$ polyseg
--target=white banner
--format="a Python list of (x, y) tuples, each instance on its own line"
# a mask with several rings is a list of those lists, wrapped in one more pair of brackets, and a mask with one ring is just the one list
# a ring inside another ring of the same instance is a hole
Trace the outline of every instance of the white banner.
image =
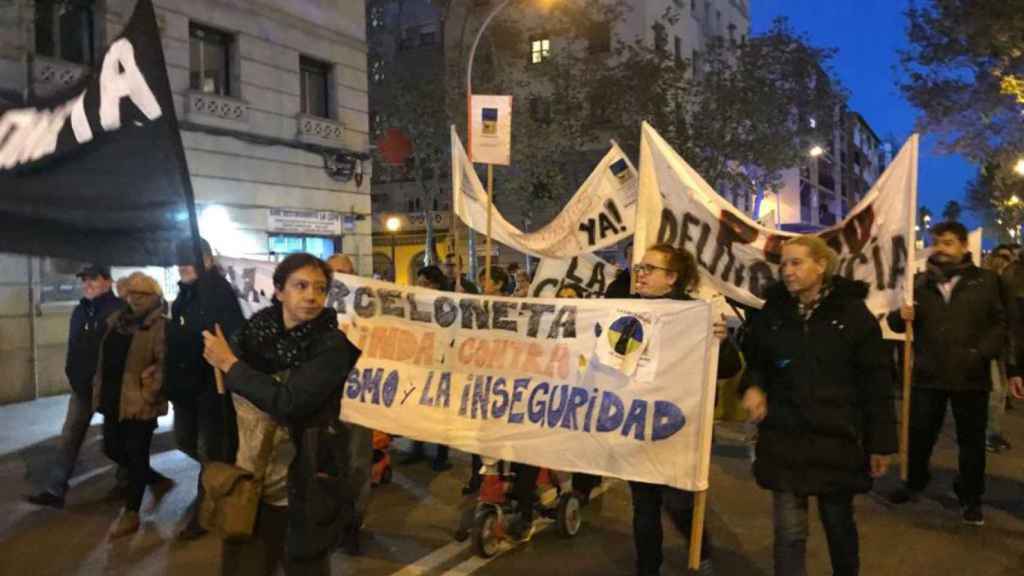
[[(355, 323), (349, 334), (364, 353), (350, 375), (339, 375), (339, 386), (343, 386), (342, 419), (371, 428), (424, 441), (449, 445), (468, 452), (560, 470), (584, 472), (699, 491), (707, 488), (717, 363), (717, 341), (711, 334), (712, 307), (704, 302), (508, 298), (449, 293), (336, 274), (327, 304), (339, 311), (339, 321)], [(252, 277), (258, 287), (272, 275), (274, 263), (238, 260), (222, 261), (235, 278)]]
[(566, 259), (542, 258), (537, 267), (529, 291), (529, 297), (555, 297), (566, 286), (575, 288), (583, 298), (599, 298), (603, 296), (608, 286), (616, 277), (620, 271), (618, 267), (593, 254), (585, 254)]
[[(534, 233), (524, 233), (509, 222), (495, 209), (492, 216), (492, 239), (520, 252), (541, 258), (548, 257), (561, 259), (592, 252), (612, 245), (632, 235), (637, 197), (637, 179), (635, 169), (618, 146), (613, 143), (609, 151), (555, 219)], [(453, 199), (454, 210), (464, 223), (480, 233), (486, 233), (487, 211), (487, 195), (453, 128), (451, 132)]]
[[(641, 130), (638, 218), (634, 257), (638, 261), (645, 248), (660, 242), (667, 242), (686, 249), (695, 255), (703, 278), (728, 297), (751, 306), (761, 307), (765, 289), (777, 280), (782, 243), (797, 234), (767, 228), (752, 220), (715, 192), (646, 122)], [(915, 133), (905, 144), (898, 155), (862, 200), (839, 225), (819, 232), (839, 254), (839, 275), (864, 281), (871, 287), (866, 303), (878, 317), (912, 300), (912, 268), (914, 260), (914, 227), (918, 149), (918, 138)]]
[(471, 99), (472, 107), (472, 146), (471, 151), (474, 162), (486, 164), (501, 165), (509, 165), (511, 148), (511, 118), (512, 96), (492, 95), (472, 95)]

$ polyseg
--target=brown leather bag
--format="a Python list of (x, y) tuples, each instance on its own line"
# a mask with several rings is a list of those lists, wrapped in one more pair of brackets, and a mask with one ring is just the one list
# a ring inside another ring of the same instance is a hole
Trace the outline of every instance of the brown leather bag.
[(256, 470), (252, 472), (237, 466), (220, 462), (207, 462), (202, 469), (201, 480), (205, 496), (200, 504), (199, 517), (200, 524), (204, 529), (217, 533), (224, 541), (244, 541), (252, 536), (263, 488), (264, 478), (277, 430), (277, 426), (271, 426), (262, 439), (255, 466)]

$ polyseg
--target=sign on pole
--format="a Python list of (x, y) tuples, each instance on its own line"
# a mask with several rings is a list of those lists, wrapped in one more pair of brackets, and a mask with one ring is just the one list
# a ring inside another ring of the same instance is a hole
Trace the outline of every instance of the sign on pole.
[(473, 162), (494, 165), (510, 166), (511, 146), (511, 118), (512, 96), (502, 95), (472, 95), (471, 155)]

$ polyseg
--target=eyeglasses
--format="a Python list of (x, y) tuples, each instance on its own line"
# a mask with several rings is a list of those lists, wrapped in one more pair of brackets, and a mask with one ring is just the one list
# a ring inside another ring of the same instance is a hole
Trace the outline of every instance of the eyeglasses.
[(651, 274), (656, 270), (662, 270), (668, 272), (672, 272), (669, 268), (657, 266), (654, 265), (641, 263), (634, 266), (634, 270), (635, 270), (637, 274), (647, 275)]

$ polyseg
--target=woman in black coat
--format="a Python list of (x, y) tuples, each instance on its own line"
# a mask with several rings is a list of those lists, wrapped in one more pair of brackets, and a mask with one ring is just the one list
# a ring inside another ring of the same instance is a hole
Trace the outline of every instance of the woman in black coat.
[(743, 346), (748, 368), (743, 381), (744, 403), (753, 420), (760, 423), (754, 470), (758, 485), (774, 492), (775, 568), (776, 576), (805, 575), (808, 496), (815, 496), (828, 541), (833, 570), (836, 576), (853, 576), (859, 572), (858, 536), (852, 508), (853, 495), (871, 490), (873, 479), (885, 473), (889, 455), (897, 452), (897, 428), (890, 355), (882, 339), (879, 325), (864, 303), (869, 288), (864, 284), (833, 275), (837, 255), (819, 237), (805, 236), (790, 241), (783, 247), (782, 282), (770, 288), (763, 309), (751, 321), (751, 328)]
[[(663, 507), (679, 531), (688, 538), (691, 533), (694, 504), (694, 494), (673, 487), (630, 481), (633, 507), (633, 526), (638, 576), (650, 576), (659, 574), (663, 558), (661, 515)], [(667, 244), (658, 244), (647, 249), (641, 262), (632, 268), (636, 276), (635, 298), (663, 298), (679, 300), (692, 300), (690, 293), (696, 289), (699, 279), (696, 261), (690, 253)], [(718, 379), (734, 377), (742, 369), (738, 352), (728, 339), (724, 321), (715, 323), (715, 336), (722, 341), (719, 351)], [(705, 529), (702, 539), (700, 574), (711, 573), (711, 541)]]
[(266, 434), (273, 434), (263, 493), (253, 538), (244, 544), (225, 543), (222, 553), (222, 574), (274, 574), (280, 564), (289, 576), (301, 574), (329, 575), (328, 554), (338, 540), (343, 519), (338, 462), (329, 435), (334, 433), (330, 426), (338, 418), (342, 384), (361, 354), (339, 330), (335, 310), (324, 307), (332, 273), (324, 262), (309, 254), (292, 254), (279, 264), (274, 272), (275, 297), (273, 305), (255, 314), (239, 332), (231, 348), (221, 334), (204, 333), (206, 361), (226, 373), (225, 386), (244, 407), (239, 407), (239, 466), (250, 467), (251, 462), (264, 459), (256, 455)]

